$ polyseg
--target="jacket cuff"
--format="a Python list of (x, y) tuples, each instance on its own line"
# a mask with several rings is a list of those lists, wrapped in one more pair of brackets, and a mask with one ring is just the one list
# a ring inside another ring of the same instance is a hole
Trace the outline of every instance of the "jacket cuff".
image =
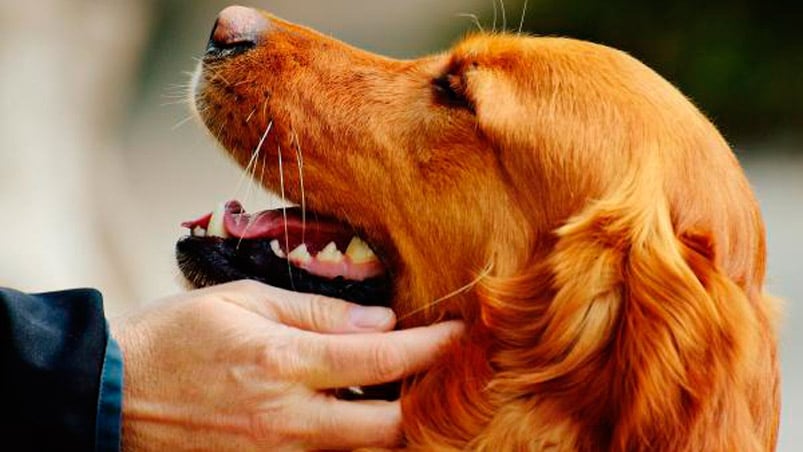
[(102, 370), (97, 410), (95, 451), (99, 452), (120, 451), (121, 440), (122, 401), (123, 397), (123, 361), (120, 349), (115, 340), (109, 335), (106, 347), (106, 351)]

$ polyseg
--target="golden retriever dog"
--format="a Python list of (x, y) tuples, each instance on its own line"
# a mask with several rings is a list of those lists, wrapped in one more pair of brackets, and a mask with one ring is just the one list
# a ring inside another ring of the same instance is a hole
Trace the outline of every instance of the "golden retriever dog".
[(178, 243), (178, 257), (188, 280), (199, 286), (247, 277), (290, 288), (393, 306), (404, 328), (453, 318), (465, 320), (468, 333), (432, 369), (404, 384), (401, 392), (406, 446), (416, 450), (754, 451), (775, 449), (779, 417), (779, 382), (773, 300), (764, 294), (765, 232), (756, 199), (728, 144), (704, 115), (674, 87), (636, 59), (605, 46), (569, 39), (481, 33), (466, 37), (447, 52), (406, 62), (374, 55), (257, 10), (234, 6), (221, 12), (194, 84), (194, 102), (203, 122), (232, 157), (270, 189), (300, 206), (249, 215), (236, 201), (186, 225), (193, 233)]

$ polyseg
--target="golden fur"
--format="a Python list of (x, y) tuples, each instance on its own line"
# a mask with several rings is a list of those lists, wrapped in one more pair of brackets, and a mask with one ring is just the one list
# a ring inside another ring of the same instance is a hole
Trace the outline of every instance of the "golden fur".
[(603, 46), (569, 39), (480, 34), (466, 38), (446, 53), (411, 61), (391, 60), (358, 50), (320, 34), (266, 15), (271, 24), (256, 48), (235, 59), (207, 63), (200, 78), (196, 101), (205, 123), (237, 161), (245, 165), (269, 128), (259, 159), (268, 189), (280, 190), (278, 157), (282, 156), (284, 188), (289, 199), (301, 202), (303, 181), (306, 208), (352, 222), (390, 263), (396, 284), (394, 306), (405, 327), (448, 318), (464, 318), (470, 332), (434, 368), (407, 385), (402, 398), (407, 445), (412, 449), (682, 451), (754, 451), (775, 449), (779, 411), (779, 387), (773, 301), (762, 292), (765, 269), (764, 230), (757, 202), (729, 146), (707, 119), (669, 83), (629, 55)]

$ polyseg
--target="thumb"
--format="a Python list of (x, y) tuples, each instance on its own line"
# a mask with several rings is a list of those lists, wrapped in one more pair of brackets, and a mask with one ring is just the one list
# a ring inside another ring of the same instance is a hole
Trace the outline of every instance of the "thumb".
[(395, 315), (390, 308), (363, 306), (337, 299), (317, 295), (289, 291), (258, 283), (248, 283), (247, 290), (254, 291), (249, 298), (258, 312), (263, 315), (288, 326), (319, 333), (354, 333), (388, 331), (394, 328), (396, 321)]

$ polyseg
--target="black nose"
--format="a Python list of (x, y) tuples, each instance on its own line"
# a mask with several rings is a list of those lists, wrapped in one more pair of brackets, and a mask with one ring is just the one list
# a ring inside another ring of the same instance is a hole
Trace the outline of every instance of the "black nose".
[(258, 11), (250, 8), (239, 6), (232, 6), (226, 8), (219, 14), (212, 31), (206, 51), (207, 57), (220, 58), (231, 57), (248, 51), (256, 46), (260, 38), (270, 25), (268, 18), (263, 15)]

